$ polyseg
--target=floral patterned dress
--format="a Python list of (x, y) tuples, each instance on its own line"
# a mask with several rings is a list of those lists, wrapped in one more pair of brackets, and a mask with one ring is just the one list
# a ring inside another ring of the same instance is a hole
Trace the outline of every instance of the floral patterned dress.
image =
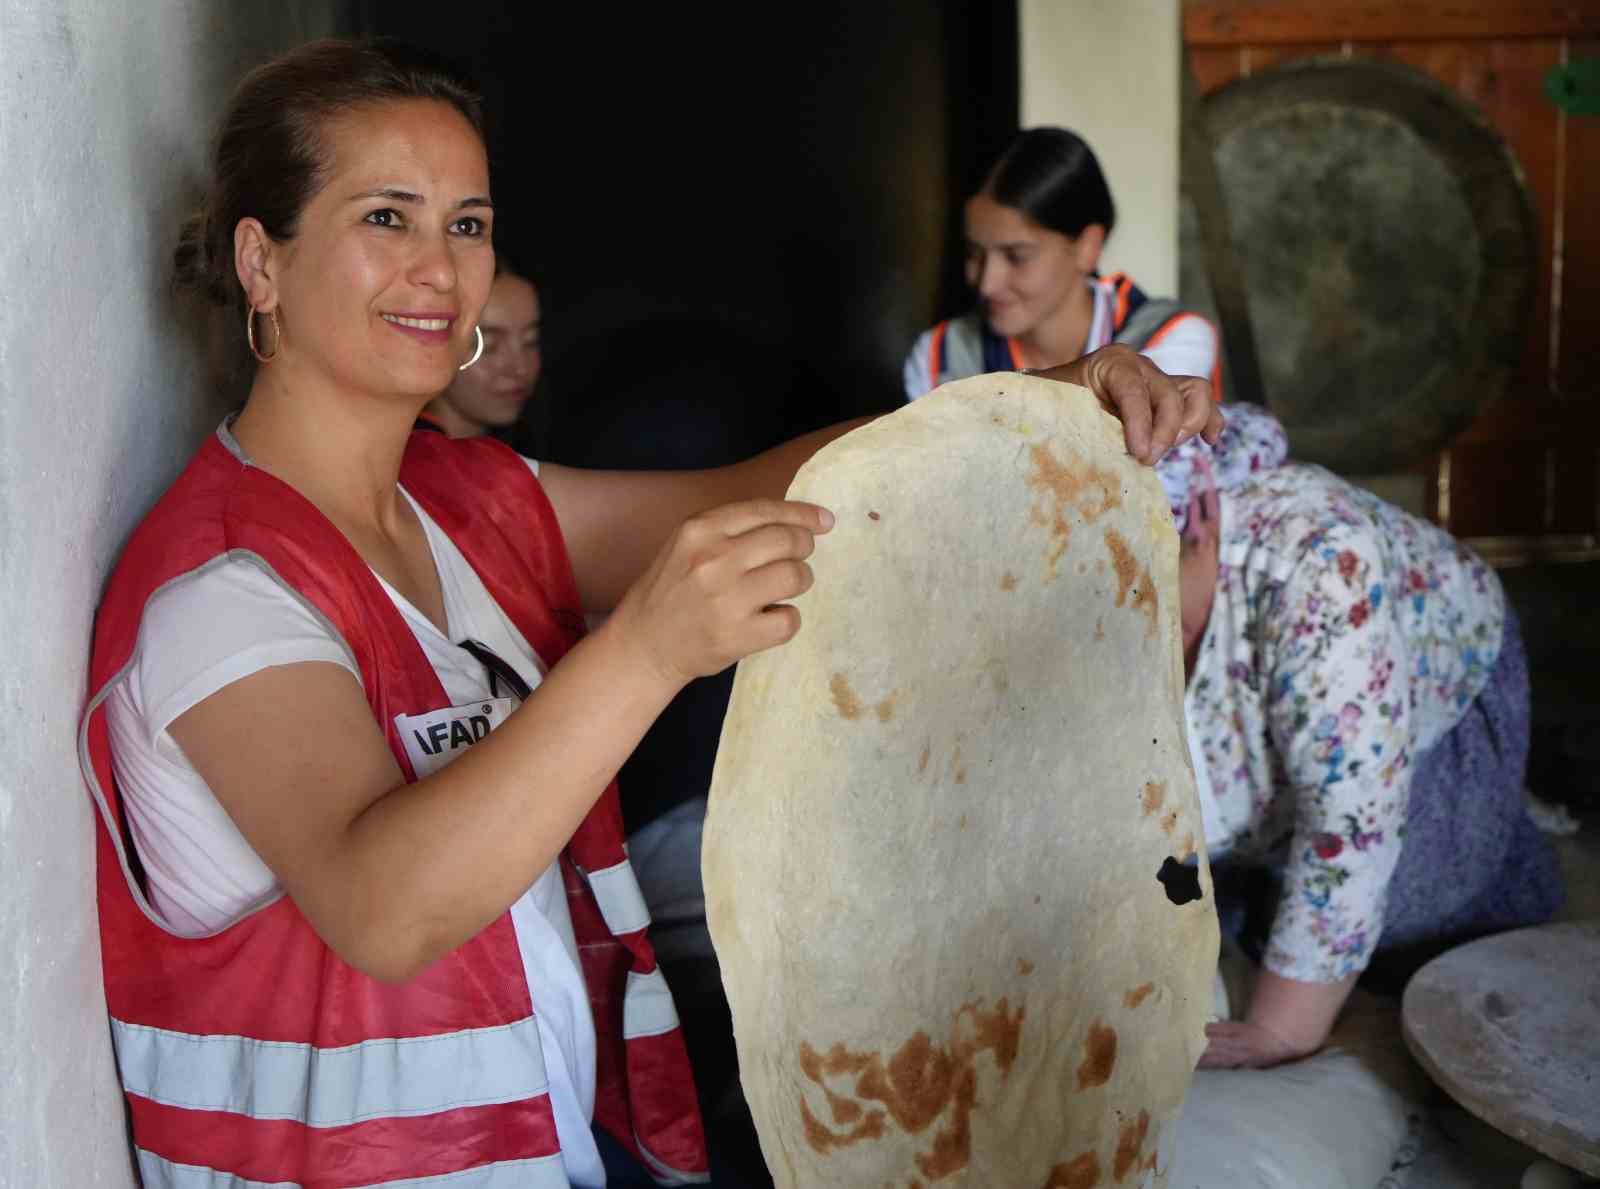
[(1498, 656), (1505, 611), (1500, 582), (1481, 560), (1444, 533), (1315, 466), (1288, 464), (1222, 493), (1217, 594), (1185, 698), (1191, 742), (1214, 798), (1207, 839), (1211, 855), (1282, 865), (1283, 892), (1264, 957), (1264, 965), (1282, 977), (1327, 983), (1366, 968), (1383, 926), (1386, 892), (1404, 837), (1412, 768), (1418, 757), (1451, 730), (1483, 688)]

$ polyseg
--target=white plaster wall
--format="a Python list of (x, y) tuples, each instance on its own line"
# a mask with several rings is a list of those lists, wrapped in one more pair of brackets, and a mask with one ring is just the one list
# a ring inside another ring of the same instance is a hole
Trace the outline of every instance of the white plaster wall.
[(209, 378), (199, 321), (166, 295), (167, 264), (181, 213), (193, 204), (219, 105), (242, 69), (281, 48), (332, 30), (336, 0), (4, 0), (0, 5), (0, 581), (0, 1043), (0, 1186), (125, 1186), (133, 1183), (103, 1001), (94, 899), (91, 808), (78, 775), (74, 730), (82, 702), (93, 611), (106, 574), (128, 532), (224, 410), (226, 398)]
[(1024, 127), (1047, 124), (1069, 127), (1087, 139), (1103, 166), (1117, 207), (1117, 225), (1102, 260), (1102, 272), (1127, 271), (1149, 294), (1176, 295), (1178, 287), (1178, 195), (1181, 45), (1179, 0), (1020, 0), (1021, 119)]

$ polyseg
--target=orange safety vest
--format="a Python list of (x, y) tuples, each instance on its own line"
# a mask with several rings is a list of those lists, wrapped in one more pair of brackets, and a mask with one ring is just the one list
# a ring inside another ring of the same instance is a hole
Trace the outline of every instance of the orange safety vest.
[[(933, 388), (954, 380), (991, 372), (1020, 370), (1024, 365), (1017, 339), (995, 335), (976, 310), (937, 324), (932, 331), (928, 374)], [(1093, 280), (1112, 299), (1111, 340), (1141, 351), (1154, 347), (1180, 319), (1198, 315), (1170, 299), (1150, 298), (1124, 273)], [(1221, 352), (1219, 348), (1209, 379), (1215, 400), (1222, 400)]]

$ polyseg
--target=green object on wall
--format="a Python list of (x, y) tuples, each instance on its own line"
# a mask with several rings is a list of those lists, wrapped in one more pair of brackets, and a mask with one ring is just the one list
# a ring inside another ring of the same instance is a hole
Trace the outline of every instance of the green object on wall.
[(1544, 87), (1547, 97), (1559, 107), (1573, 115), (1600, 115), (1600, 58), (1587, 58), (1563, 65), (1554, 66), (1545, 74)]

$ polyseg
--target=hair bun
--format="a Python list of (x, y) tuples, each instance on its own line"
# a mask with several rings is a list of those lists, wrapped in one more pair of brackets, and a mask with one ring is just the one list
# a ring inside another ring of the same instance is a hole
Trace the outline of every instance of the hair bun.
[(226, 305), (231, 296), (226, 277), (219, 275), (218, 262), (219, 254), (213, 241), (211, 217), (208, 210), (202, 207), (190, 215), (183, 223), (173, 257), (175, 283), (180, 287), (198, 292), (215, 304)]

